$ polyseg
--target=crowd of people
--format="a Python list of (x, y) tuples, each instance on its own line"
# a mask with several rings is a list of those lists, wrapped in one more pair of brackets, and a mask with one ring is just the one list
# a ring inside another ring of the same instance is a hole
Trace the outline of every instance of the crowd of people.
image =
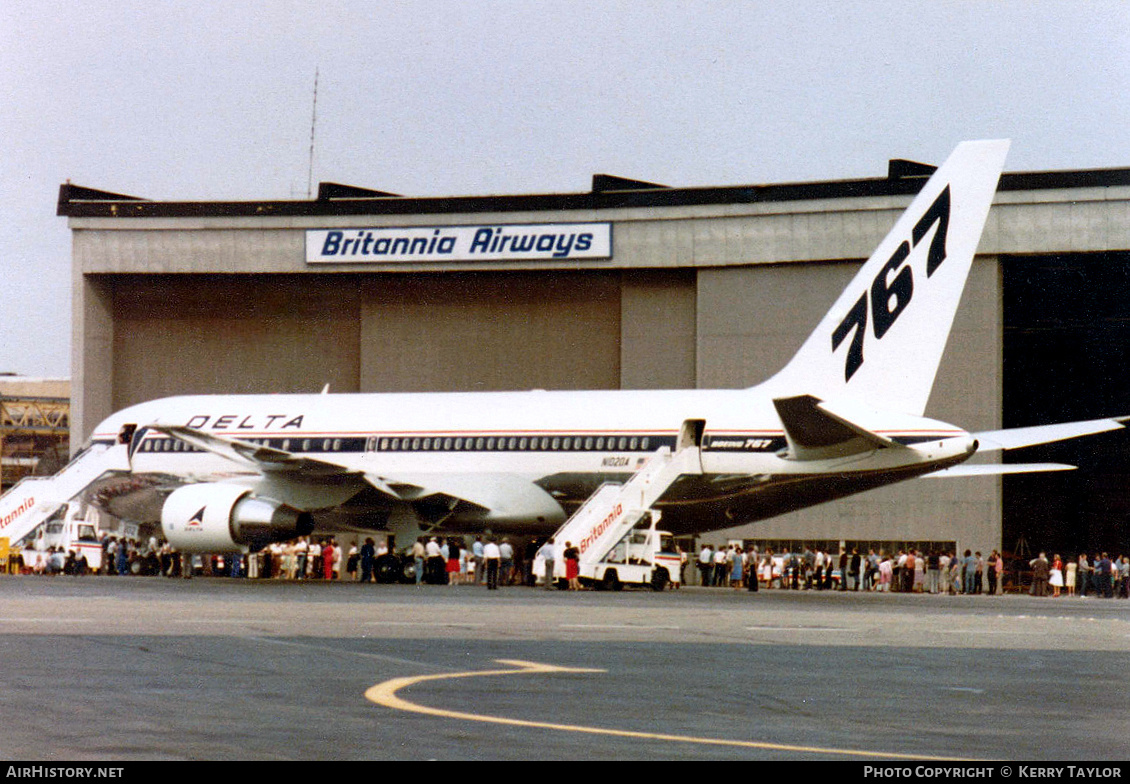
[[(540, 579), (546, 587), (553, 587), (555, 580), (545, 580), (545, 574), (554, 574), (559, 549), (552, 536), (544, 541), (528, 540), (523, 547), (517, 548), (506, 538), (476, 536), (469, 546), (463, 536), (420, 538), (414, 543), (411, 552), (415, 584), (483, 584), (489, 589), (515, 585), (535, 586)], [(578, 589), (579, 550), (567, 541), (559, 554), (565, 565), (565, 576), (569, 589)], [(365, 558), (361, 555), (361, 581), (366, 581)], [(366, 546), (371, 545), (372, 539), (366, 541)]]
[(52, 546), (29, 561), (21, 552), (21, 568), (34, 574), (46, 574), (51, 575), (62, 574), (78, 576), (87, 574), (91, 571), (89, 560), (82, 550), (67, 550), (60, 546)]
[(95, 549), (101, 549), (100, 557), (93, 564), (87, 554), (91, 541), (75, 547), (51, 546), (41, 551), (24, 549), (17, 552), (21, 571), (35, 574), (80, 576), (96, 572), (109, 575), (124, 575), (134, 573), (134, 564), (157, 552), (159, 546), (155, 538), (151, 539), (147, 546), (127, 537), (104, 536)]
[[(416, 584), (485, 584), (489, 589), (525, 582), (526, 550), (519, 552), (507, 538), (488, 537), (486, 541), (479, 535), (469, 547), (464, 536), (419, 538), (413, 545), (410, 552), (413, 578)], [(364, 552), (361, 558), (361, 582), (368, 581)], [(367, 538), (365, 546), (371, 546), (372, 540)]]
[(1090, 592), (1101, 598), (1130, 598), (1130, 558), (1121, 555), (1112, 560), (1106, 551), (1089, 557), (1085, 552), (1074, 559), (1064, 559), (1057, 553), (1049, 560), (1045, 552), (1041, 552), (1037, 558), (1029, 562), (1032, 572), (1032, 583), (1031, 592), (1033, 596), (1070, 597), (1075, 596), (1086, 597)]
[[(900, 550), (894, 554), (869, 550), (865, 555), (854, 547), (835, 554), (807, 547), (803, 552), (759, 552), (755, 547), (732, 544), (721, 548), (704, 544), (696, 559), (702, 585), (749, 589), (798, 589), (953, 594), (1001, 594), (1005, 589), (1006, 560), (996, 549), (987, 556), (967, 549), (963, 553), (936, 551), (925, 553), (914, 549)], [(1120, 556), (1112, 561), (1105, 552), (1091, 560), (1085, 554), (1066, 564), (1057, 554), (1051, 562), (1042, 554), (1028, 564), (1032, 575), (1029, 591), (1032, 596), (1086, 595), (1090, 592), (1100, 596), (1130, 598), (1130, 558)]]
[[(532, 563), (537, 550), (530, 545), (520, 551), (506, 538), (476, 537), (469, 546), (464, 536), (422, 537), (401, 553), (391, 552), (386, 539), (369, 537), (341, 546), (334, 537), (302, 537), (288, 542), (272, 544), (255, 553), (231, 559), (230, 568), (249, 578), (292, 580), (345, 580), (365, 583), (386, 582), (414, 582), (418, 584), (484, 584), (489, 588), (517, 584), (532, 584)], [(177, 570), (172, 563), (163, 573), (171, 574)]]
[[(559, 562), (569, 589), (578, 589), (578, 549), (570, 543), (530, 540), (517, 547), (507, 538), (450, 536), (421, 537), (393, 560), (385, 537), (378, 542), (371, 536), (342, 547), (334, 537), (302, 537), (244, 555), (183, 556), (154, 537), (143, 543), (126, 537), (103, 536), (101, 574), (153, 574), (188, 577), (198, 574), (285, 580), (344, 580), (364, 582), (408, 582), (451, 585), (480, 584), (490, 587), (545, 584), (544, 574)], [(795, 589), (949, 594), (997, 594), (1005, 591), (1006, 560), (996, 549), (986, 557), (980, 552), (923, 552), (912, 549), (889, 553), (872, 549), (865, 554), (853, 547), (834, 554), (815, 547), (796, 552), (777, 552), (732, 543), (725, 546), (703, 545), (695, 562), (701, 586), (741, 589)], [(1113, 559), (1106, 552), (1069, 558), (1041, 553), (1026, 563), (1025, 580), (1013, 572), (1010, 587), (1040, 597), (1089, 596), (1130, 598), (1130, 557), (1120, 555)], [(84, 552), (53, 547), (26, 564), (25, 572), (80, 575), (93, 571)], [(680, 551), (685, 568), (691, 559)]]
[[(83, 551), (52, 547), (29, 558), (27, 552), (19, 552), (21, 570), (28, 573), (81, 575), (94, 571), (109, 575), (159, 575), (190, 578), (195, 575), (223, 576), (287, 580), (346, 580), (364, 582), (408, 582), (452, 585), (484, 583), (488, 588), (513, 585), (534, 585), (544, 573), (544, 566), (535, 576), (534, 563), (553, 562), (554, 546), (551, 539), (547, 542), (530, 541), (519, 549), (507, 538), (476, 536), (470, 545), (464, 536), (423, 537), (392, 560), (386, 538), (381, 537), (379, 543), (371, 537), (352, 542), (347, 548), (338, 544), (336, 537), (301, 537), (287, 542), (273, 543), (251, 554), (190, 555), (176, 552), (167, 542), (160, 542), (154, 537), (143, 543), (126, 537), (104, 536), (101, 541), (101, 568), (92, 570)], [(570, 543), (562, 553), (562, 558), (575, 566), (579, 553)]]

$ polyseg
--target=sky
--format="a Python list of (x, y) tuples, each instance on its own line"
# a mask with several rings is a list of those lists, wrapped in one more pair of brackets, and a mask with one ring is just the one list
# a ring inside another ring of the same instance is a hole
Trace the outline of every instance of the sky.
[(1012, 138), (1006, 172), (1130, 167), (1130, 4), (1120, 0), (1008, 1), (636, 0), (416, 0), (193, 0), (70, 0), (0, 0), (0, 372), (70, 377), (71, 317), (70, 230), (54, 209), (63, 182), (163, 201), (301, 199), (320, 181), (340, 182), (413, 196), (586, 192), (598, 172), (678, 186), (759, 184), (884, 176), (890, 157), (940, 163), (961, 139)]

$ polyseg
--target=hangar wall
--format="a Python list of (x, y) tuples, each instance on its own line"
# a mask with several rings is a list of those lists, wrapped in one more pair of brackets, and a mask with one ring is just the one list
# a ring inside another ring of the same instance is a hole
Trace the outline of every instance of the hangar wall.
[(377, 276), (366, 281), (362, 321), (362, 391), (488, 391), (532, 389), (616, 389), (619, 385), (620, 282), (618, 273), (589, 273), (478, 272), (437, 275)]
[[(174, 394), (314, 392), (328, 383), (337, 392), (480, 391), (527, 389), (693, 388), (694, 314), (690, 285), (667, 274), (635, 276), (622, 281), (620, 273), (483, 272), (447, 275), (344, 275), (272, 276), (268, 281), (250, 275), (128, 275), (103, 277), (96, 285), (110, 292), (112, 410)], [(622, 379), (621, 360), (629, 365)]]
[(318, 392), (326, 382), (339, 391), (358, 391), (359, 323), (360, 297), (356, 281), (278, 276), (265, 281), (251, 276), (165, 275), (116, 277), (110, 284), (113, 300), (112, 379), (113, 410), (171, 394), (203, 394), (222, 389), (239, 394), (301, 391)]

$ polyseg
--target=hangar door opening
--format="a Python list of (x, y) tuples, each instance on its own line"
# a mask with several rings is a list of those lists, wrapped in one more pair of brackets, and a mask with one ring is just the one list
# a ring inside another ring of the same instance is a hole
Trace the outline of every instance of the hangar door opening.
[[(1130, 414), (1130, 252), (1002, 258), (1004, 335), (1003, 356), (1003, 421), (1006, 428)], [(1011, 462), (1061, 462), (1079, 466), (1078, 471), (1006, 476), (1003, 485), (1003, 547), (1010, 551), (1023, 539), (1034, 557), (1040, 550), (1075, 557), (1081, 550), (1130, 553), (1130, 433), (1126, 430), (1009, 453)]]

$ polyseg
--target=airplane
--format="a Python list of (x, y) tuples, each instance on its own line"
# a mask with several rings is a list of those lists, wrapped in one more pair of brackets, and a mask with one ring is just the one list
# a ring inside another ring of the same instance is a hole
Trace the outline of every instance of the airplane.
[(383, 531), (413, 539), (422, 532), (550, 534), (606, 481), (624, 482), (658, 450), (697, 447), (696, 457), (655, 502), (665, 528), (678, 536), (733, 527), (908, 479), (1071, 469), (1061, 464), (967, 464), (974, 454), (1024, 447), (1122, 428), (1122, 418), (976, 433), (922, 416), (1009, 148), (1008, 140), (962, 142), (935, 172), (788, 364), (765, 382), (746, 390), (570, 391), (179, 396), (146, 402), (115, 413), (97, 426), (86, 446), (128, 444), (129, 469), (102, 478), (90, 493), (106, 510), (133, 520), (160, 520), (166, 540), (181, 552), (250, 551), (313, 531)]

